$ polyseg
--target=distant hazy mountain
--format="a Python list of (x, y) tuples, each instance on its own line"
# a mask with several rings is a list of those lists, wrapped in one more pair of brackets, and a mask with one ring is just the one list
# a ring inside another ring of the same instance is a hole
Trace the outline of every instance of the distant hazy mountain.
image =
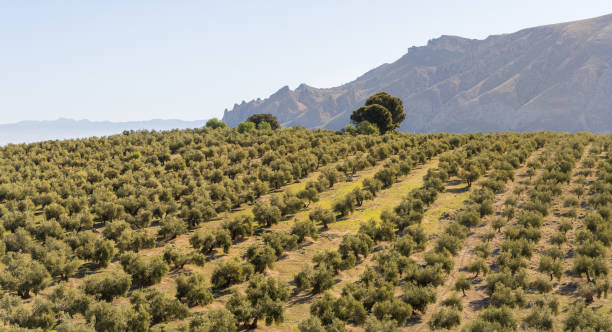
[(426, 46), (410, 48), (407, 53), (394, 63), (381, 65), (349, 83), (335, 88), (319, 89), (302, 84), (294, 91), (285, 86), (268, 98), (235, 105), (231, 111), (225, 111), (223, 119), (232, 127), (254, 113), (273, 113), (284, 126), (302, 125), (309, 128), (320, 127), (335, 129), (342, 128), (348, 123), (351, 112), (362, 104), (368, 96), (380, 91), (386, 91), (403, 99), (407, 116), (400, 129), (413, 132), (449, 131), (453, 132), (514, 130), (518, 131), (537, 130), (609, 132), (612, 128), (612, 14), (592, 19), (525, 29), (512, 34), (494, 35), (480, 41), (453, 36), (445, 36), (429, 41)]
[(60, 119), (51, 121), (26, 121), (10, 124), (0, 124), (0, 145), (4, 145), (10, 143), (25, 143), (58, 139), (78, 138), (94, 136), (106, 136), (120, 133), (126, 130), (164, 130), (194, 128), (203, 127), (206, 121), (161, 120), (157, 119), (146, 121), (124, 122), (96, 122), (85, 120)]

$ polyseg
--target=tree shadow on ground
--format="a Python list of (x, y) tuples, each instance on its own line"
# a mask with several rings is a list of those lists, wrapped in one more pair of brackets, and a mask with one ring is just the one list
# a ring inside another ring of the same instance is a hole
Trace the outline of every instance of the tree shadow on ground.
[(447, 188), (445, 191), (445, 193), (449, 193), (458, 194), (463, 193), (469, 191), (470, 187), (466, 186), (465, 187), (453, 188)]
[(555, 293), (558, 294), (566, 296), (577, 296), (574, 294), (578, 288), (578, 283), (576, 282), (569, 282), (559, 286)]
[(482, 299), (469, 301), (468, 305), (475, 311), (479, 311), (489, 306), (490, 300), (490, 298), (484, 298)]

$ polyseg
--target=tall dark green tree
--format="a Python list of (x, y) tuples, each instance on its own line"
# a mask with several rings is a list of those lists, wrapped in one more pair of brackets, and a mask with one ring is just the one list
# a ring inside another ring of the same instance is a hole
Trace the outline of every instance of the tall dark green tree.
[(390, 112), (391, 112), (394, 129), (399, 127), (401, 123), (405, 118), (403, 103), (400, 98), (395, 97), (385, 92), (380, 92), (368, 98), (365, 104), (366, 106), (373, 105), (380, 105), (386, 108)]
[(392, 114), (384, 107), (380, 105), (374, 104), (375, 105), (363, 106), (354, 111), (351, 116), (351, 121), (357, 124), (359, 124), (366, 121), (373, 124), (377, 126), (381, 134), (394, 129), (393, 124), (392, 118)]
[(358, 125), (362, 124), (366, 122), (375, 125), (379, 130), (381, 134), (399, 127), (401, 123), (405, 118), (405, 115), (401, 99), (392, 96), (385, 92), (380, 92), (367, 99), (365, 105), (354, 111), (351, 116), (351, 121)]

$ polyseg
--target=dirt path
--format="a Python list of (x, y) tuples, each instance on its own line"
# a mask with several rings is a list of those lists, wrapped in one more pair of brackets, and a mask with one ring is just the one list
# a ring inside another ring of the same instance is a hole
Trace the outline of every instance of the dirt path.
[[(527, 170), (527, 164), (539, 157), (544, 149), (540, 149), (533, 152), (523, 164), (522, 166), (514, 171), (514, 180), (507, 183), (504, 192), (499, 194), (495, 195), (494, 202), (495, 215), (484, 217), (481, 225), (471, 228), (469, 233), (464, 241), (462, 249), (458, 252), (454, 259), (455, 265), (453, 270), (446, 278), (444, 284), (437, 288), (437, 302), (429, 307), (426, 312), (421, 318), (420, 324), (410, 326), (410, 331), (425, 331), (429, 330), (427, 323), (430, 319), (432, 314), (438, 310), (441, 305), (441, 302), (454, 292), (453, 287), (456, 278), (463, 273), (467, 264), (477, 257), (473, 251), (476, 246), (482, 242), (480, 236), (491, 229), (488, 222), (493, 218), (499, 216), (504, 207), (503, 204), (506, 198), (512, 195), (515, 187), (522, 184), (527, 178), (525, 174)], [(462, 316), (465, 322), (475, 317), (476, 312), (470, 312), (468, 303), (477, 297), (477, 289), (473, 288), (466, 292), (464, 299), (464, 310)], [(447, 211), (456, 211), (464, 206), (464, 201), (469, 198), (470, 191), (466, 191), (465, 195), (458, 195), (461, 199), (448, 199), (448, 201), (455, 204), (445, 204), (443, 209)], [(443, 228), (451, 222), (451, 218), (447, 218), (442, 222), (438, 222), (437, 232), (441, 232)], [(472, 281), (478, 283), (482, 281), (482, 275)], [(485, 180), (488, 176), (483, 177)]]
[[(578, 244), (576, 240), (576, 235), (579, 230), (583, 228), (582, 220), (586, 214), (595, 211), (587, 202), (590, 195), (589, 190), (597, 179), (596, 169), (589, 169), (584, 166), (584, 161), (589, 154), (590, 146), (587, 146), (583, 157), (577, 165), (570, 184), (565, 189), (564, 194), (556, 200), (555, 204), (552, 210), (552, 219), (556, 219), (549, 225), (549, 232), (542, 233), (552, 233), (564, 217), (568, 220), (572, 221), (574, 227), (566, 233), (568, 242), (561, 246), (561, 250), (566, 254), (562, 262), (564, 271), (560, 282), (555, 282), (554, 294), (559, 298), (562, 308), (576, 301), (582, 301), (579, 294), (578, 288), (580, 284), (585, 282), (585, 278), (576, 276), (571, 272), (575, 257), (575, 251)], [(577, 217), (573, 219), (566, 218), (567, 214), (571, 207), (563, 207), (563, 199), (577, 196), (569, 193), (569, 189), (578, 186), (577, 180), (579, 172), (583, 170), (592, 170), (591, 174), (586, 179), (585, 194), (579, 198), (580, 203), (577, 209)], [(603, 297), (599, 299), (595, 298), (591, 306), (603, 310), (612, 308), (612, 299)], [(605, 158), (606, 154), (594, 155), (600, 160)], [(612, 258), (608, 257), (608, 268), (612, 267)], [(562, 314), (557, 317), (558, 324), (562, 319)], [(553, 244), (548, 244), (549, 248)]]
[[(399, 178), (397, 182), (390, 187), (380, 191), (373, 200), (367, 201), (352, 214), (334, 223), (330, 224), (328, 229), (320, 233), (318, 239), (303, 244), (296, 250), (287, 252), (275, 263), (273, 269), (266, 269), (266, 276), (275, 277), (285, 282), (291, 282), (295, 274), (299, 272), (306, 263), (310, 264), (313, 256), (318, 252), (327, 248), (337, 248), (341, 241), (343, 235), (350, 233), (356, 233), (362, 221), (366, 221), (371, 217), (378, 218), (382, 210), (393, 207), (398, 204), (407, 192), (422, 185), (422, 178), (430, 168), (437, 167), (439, 157), (435, 157), (422, 165), (417, 166), (407, 175)], [(289, 230), (295, 219), (308, 218), (308, 212), (317, 207), (330, 208), (336, 200), (358, 187), (362, 186), (363, 179), (372, 176), (383, 167), (385, 161), (381, 161), (376, 165), (358, 172), (353, 176), (352, 181), (339, 182), (331, 189), (320, 194), (320, 200), (312, 204), (306, 209), (270, 228), (274, 230)], [(241, 257), (248, 246), (257, 241), (260, 236), (252, 236), (242, 241), (233, 245), (228, 254), (216, 256), (202, 267), (187, 264), (182, 271), (172, 272), (153, 287), (168, 292), (173, 292), (176, 286), (174, 280), (175, 274), (187, 271), (197, 271), (210, 278), (218, 260), (235, 257)], [(257, 330), (276, 331), (291, 331), (303, 318), (308, 316), (311, 299), (305, 299), (297, 297), (289, 300), (285, 313), (285, 323), (278, 326), (267, 327), (263, 325)], [(186, 234), (170, 242), (180, 248), (190, 248), (188, 241), (190, 234)], [(294, 186), (299, 186), (308, 181), (314, 179), (319, 175), (317, 171), (299, 183), (285, 187), (285, 190), (295, 190)], [(211, 306), (223, 306), (229, 292), (215, 299)], [(360, 269), (355, 269), (354, 273), (344, 271), (336, 278), (348, 278), (352, 275), (360, 276)], [(222, 219), (211, 223), (203, 224), (199, 227), (207, 229), (220, 226)], [(159, 254), (164, 248), (147, 249), (147, 255)], [(228, 214), (225, 219), (250, 211), (250, 208)], [(206, 310), (204, 306), (197, 306), (190, 309), (194, 312)], [(247, 283), (232, 286), (233, 290), (246, 288)]]
[[(537, 271), (540, 259), (545, 253), (545, 251), (554, 246), (550, 241), (551, 236), (558, 231), (558, 227), (564, 215), (569, 208), (563, 208), (563, 203), (566, 198), (574, 195), (570, 193), (571, 188), (575, 186), (576, 177), (579, 170), (584, 168), (584, 161), (587, 157), (591, 144), (584, 148), (581, 158), (577, 161), (572, 173), (572, 177), (569, 183), (563, 185), (562, 190), (563, 194), (558, 196), (553, 199), (550, 209), (550, 214), (545, 217), (541, 230), (542, 237), (534, 250), (534, 257), (530, 260), (528, 268), (528, 275), (531, 281), (538, 277), (542, 277), (549, 281), (549, 276), (541, 273)], [(568, 290), (575, 289), (577, 284), (571, 274), (570, 270), (573, 263), (573, 252), (571, 243), (567, 243), (561, 246), (562, 250), (569, 249), (568, 254), (572, 256), (567, 256), (563, 259), (564, 265), (564, 274), (559, 282), (554, 278), (553, 285), (553, 294), (562, 295), (562, 305), (569, 303), (570, 299), (568, 297), (573, 295), (567, 294)], [(576, 230), (578, 227), (577, 220), (573, 220), (574, 226), (572, 231), (572, 240)], [(540, 296), (538, 293), (530, 294), (529, 298), (534, 298)], [(528, 310), (522, 309), (523, 317), (528, 314)], [(557, 315), (557, 324), (561, 321), (561, 315)]]
[[(295, 216), (285, 219), (278, 224), (270, 228), (272, 230), (289, 230), (293, 224), (293, 220), (298, 216), (308, 216), (309, 210), (317, 206), (323, 206), (331, 204), (330, 201), (339, 196), (338, 192), (349, 192), (361, 184), (362, 179), (373, 175), (384, 165), (385, 159), (373, 166), (358, 172), (353, 177), (353, 181), (349, 182), (345, 181), (337, 183), (333, 187), (326, 191), (321, 193), (319, 202), (313, 203), (306, 209), (299, 212)], [(221, 253), (210, 257), (206, 264), (202, 267), (192, 264), (187, 264), (181, 272), (188, 271), (194, 271), (202, 273), (208, 280), (212, 274), (217, 262), (221, 259), (226, 259), (236, 257), (241, 257), (249, 246), (259, 240), (260, 236), (254, 235), (239, 242), (234, 243), (227, 254)], [(243, 214), (250, 213), (252, 206), (248, 206), (226, 214), (223, 217), (213, 221), (201, 224), (198, 229), (210, 230), (221, 226), (223, 221), (231, 219)], [(173, 245), (180, 249), (185, 250), (191, 249), (189, 239), (193, 233), (198, 230), (193, 230), (176, 238), (165, 245)], [(316, 180), (320, 172), (312, 172), (307, 178), (303, 179), (298, 183), (291, 184), (282, 188), (282, 191), (291, 191), (302, 189), (308, 181)], [(173, 274), (172, 273), (162, 279), (162, 281), (153, 287), (166, 291), (175, 288), (175, 283)], [(141, 251), (141, 255), (151, 255), (160, 254), (163, 250), (164, 246)], [(323, 244), (327, 240), (337, 238), (339, 235), (332, 232), (319, 237)], [(265, 200), (281, 191), (277, 191), (261, 197), (260, 200)], [(197, 311), (202, 308), (194, 307), (191, 311)], [(285, 256), (292, 254), (288, 253)]]
[[(436, 168), (438, 163), (437, 157), (417, 167), (406, 176), (402, 177), (394, 184), (390, 188), (380, 191), (374, 199), (366, 202), (351, 215), (335, 223), (329, 225), (329, 229), (312, 244), (308, 244), (300, 249), (289, 253), (282, 260), (278, 261), (273, 269), (268, 274), (284, 281), (291, 281), (294, 275), (300, 271), (304, 264), (311, 264), (312, 258), (317, 252), (326, 249), (336, 249), (340, 243), (344, 234), (356, 233), (360, 224), (372, 218), (379, 219), (380, 212), (398, 205), (406, 194), (415, 188), (422, 186), (423, 182), (423, 177), (429, 169)], [(289, 331), (309, 314), (310, 305), (315, 297), (303, 293), (290, 299), (285, 311), (285, 323), (275, 327), (267, 327), (265, 331)], [(330, 291), (332, 294), (339, 295), (345, 283), (357, 281), (368, 264), (369, 258), (349, 270), (341, 271), (335, 278), (337, 282)], [(378, 244), (379, 249), (386, 244)], [(337, 199), (340, 195), (331, 198)]]

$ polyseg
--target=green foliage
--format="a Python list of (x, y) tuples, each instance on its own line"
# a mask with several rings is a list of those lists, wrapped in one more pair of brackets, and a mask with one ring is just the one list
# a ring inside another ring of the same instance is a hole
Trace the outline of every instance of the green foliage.
[(382, 189), (383, 185), (383, 183), (379, 180), (375, 178), (366, 178), (362, 180), (363, 189), (371, 193), (373, 197), (375, 197), (377, 192), (378, 192)]
[(165, 246), (163, 253), (163, 259), (169, 266), (173, 266), (174, 269), (181, 269), (186, 264), (191, 261), (191, 257), (189, 255), (182, 252), (174, 246)]
[(172, 216), (168, 216), (160, 222), (161, 226), (158, 232), (158, 236), (163, 239), (168, 240), (172, 239), (178, 236), (187, 232), (187, 227), (184, 221), (176, 217)]
[(306, 202), (306, 207), (308, 207), (310, 203), (317, 202), (319, 199), (319, 193), (317, 189), (312, 187), (299, 191), (297, 195), (298, 198)]
[(490, 200), (486, 200), (479, 204), (479, 210), (480, 216), (481, 218), (486, 216), (488, 215), (492, 215), (495, 211), (494, 212), (493, 202)]
[(359, 122), (356, 128), (357, 133), (365, 135), (378, 135), (380, 134), (380, 130), (377, 125), (373, 124), (366, 120)]
[(78, 233), (78, 234), (72, 246), (76, 247), (75, 251), (80, 258), (88, 260), (101, 267), (106, 267), (115, 255), (115, 243), (111, 240), (103, 240), (90, 231), (86, 231)]
[(453, 308), (460, 312), (463, 311), (463, 303), (462, 299), (455, 294), (453, 294), (442, 301), (441, 304), (442, 306)]
[(495, 286), (494, 290), (491, 296), (491, 301), (493, 305), (498, 306), (507, 306), (511, 308), (517, 307), (520, 308), (524, 307), (526, 304), (526, 300), (525, 296), (523, 292), (520, 288), (513, 289), (507, 286), (500, 282), (498, 282)]
[(284, 232), (268, 232), (263, 235), (263, 242), (274, 250), (276, 256), (281, 257), (285, 250), (292, 250), (297, 249), (298, 243), (298, 236)]
[[(493, 218), (490, 225), (491, 225), (492, 228), (498, 232), (500, 232), (502, 227), (504, 227), (506, 223), (503, 218), (502, 218), (496, 217), (498, 218)], [(511, 216), (510, 218), (512, 218)]]
[(130, 227), (128, 223), (122, 220), (114, 220), (113, 222), (107, 223), (102, 233), (103, 234), (105, 238), (110, 239), (116, 241), (123, 232)]
[(213, 300), (213, 295), (210, 290), (210, 287), (204, 276), (198, 273), (193, 273), (188, 277), (180, 276), (176, 279), (177, 289), (176, 297), (180, 300), (185, 301), (189, 306), (204, 305), (211, 303)]
[(254, 314), (254, 309), (249, 302), (246, 296), (240, 292), (234, 290), (226, 303), (225, 307), (235, 318), (238, 324), (242, 324), (247, 325), (252, 321)]
[(379, 171), (374, 175), (374, 179), (380, 181), (381, 185), (382, 183), (382, 188), (387, 188), (394, 184), (396, 180), (396, 174), (391, 168), (385, 167)]
[(375, 220), (371, 219), (368, 222), (362, 223), (359, 229), (358, 233), (366, 235), (371, 239), (376, 242), (383, 241), (393, 241), (395, 238), (395, 228), (390, 220), (384, 220), (380, 223), (377, 223)]
[(305, 264), (301, 271), (294, 275), (293, 281), (295, 285), (295, 291), (298, 293), (310, 288), (312, 286), (313, 270), (311, 266), (307, 264)]
[(474, 227), (479, 225), (481, 221), (481, 216), (478, 211), (470, 210), (466, 210), (458, 213), (456, 217), (456, 221), (460, 224), (467, 227)]
[(597, 313), (591, 308), (585, 307), (584, 303), (578, 303), (570, 306), (569, 311), (566, 317), (563, 321), (563, 327), (564, 331), (607, 331), (612, 325), (612, 317), (609, 315), (602, 315)]
[(236, 332), (237, 321), (233, 314), (224, 308), (213, 308), (204, 313), (196, 314), (190, 322), (189, 327), (189, 332)]
[(326, 332), (326, 330), (323, 326), (320, 319), (316, 317), (312, 316), (310, 316), (310, 317), (304, 320), (299, 323), (298, 328), (300, 332)]
[[(502, 248), (489, 260), (496, 272), (486, 277), (486, 292), (491, 298), (490, 307), (465, 329), (510, 330), (518, 325), (508, 310), (527, 305), (522, 290), (550, 291), (550, 281), (527, 277), (526, 267), (547, 257), (540, 270), (554, 278), (570, 243), (576, 251), (574, 272), (588, 277), (577, 293), (589, 301), (609, 290), (606, 256), (612, 237), (608, 221), (612, 217), (611, 168), (606, 158), (597, 158), (598, 170), (582, 170), (571, 186), (584, 188), (577, 210), (574, 199), (568, 215), (581, 225), (560, 222), (559, 233), (549, 233), (555, 219), (542, 218), (559, 201), (586, 140), (607, 150), (598, 136), (545, 133), (507, 134), (412, 134), (388, 133), (399, 124), (392, 118), (393, 125), (385, 135), (374, 135), (379, 128), (361, 120), (353, 135), (340, 135), (330, 131), (295, 128), (274, 131), (268, 122), (244, 124), (234, 131), (212, 121), (206, 128), (160, 132), (130, 132), (108, 137), (8, 146), (0, 149), (0, 254), (2, 261), (0, 280), (5, 293), (0, 300), (0, 316), (6, 328), (33, 328), (67, 330), (147, 331), (151, 330), (230, 331), (255, 328), (258, 321), (282, 322), (288, 287), (252, 274), (263, 271), (305, 239), (317, 236), (317, 224), (327, 227), (338, 215), (348, 215), (414, 169), (444, 152), (436, 168), (425, 166), (422, 186), (404, 193), (405, 197), (396, 207), (384, 208), (379, 221), (365, 222), (358, 232), (343, 234), (338, 247), (316, 253), (310, 265), (294, 276), (295, 292), (308, 291), (313, 296), (312, 317), (299, 325), (302, 330), (344, 331), (346, 325), (374, 332), (411, 328), (404, 325), (414, 313), (421, 316), (435, 299), (437, 287), (444, 283), (471, 227), (479, 225), (481, 216), (491, 215), (495, 196), (536, 148), (552, 142), (539, 159), (533, 181), (527, 181), (504, 206), (513, 211), (502, 215), (513, 223), (488, 217), (494, 229), (479, 232), (486, 241), (497, 237), (494, 231), (504, 228)], [(419, 225), (426, 214), (442, 212), (441, 220), (453, 216), (434, 204), (452, 177), (484, 176), (488, 178), (469, 192), (463, 209), (478, 217), (444, 224), (443, 231), (433, 235)], [(203, 275), (183, 269), (189, 262), (213, 271), (210, 282), (218, 290), (248, 281), (226, 300), (228, 310), (208, 308), (188, 321), (188, 307), (212, 302), (212, 293)], [(432, 328), (456, 328), (463, 303), (458, 295), (445, 298), (429, 320)], [(533, 303), (522, 318), (526, 327), (544, 330), (561, 305)], [(488, 260), (498, 241), (480, 243), (471, 248), (479, 259), (466, 267), (476, 276), (488, 272)], [(212, 255), (254, 235), (241, 246), (245, 257), (215, 262), (218, 256)], [(23, 282), (35, 283), (24, 287), (44, 295), (27, 302), (14, 297)], [(339, 273), (350, 280), (336, 296), (317, 294), (333, 288)], [(156, 290), (143, 288), (160, 281), (172, 266), (177, 292), (164, 281)], [(124, 272), (112, 270), (97, 271), (113, 260), (118, 250)], [(119, 298), (128, 294), (130, 277), (134, 285), (130, 304)], [(346, 270), (367, 261), (360, 276)], [(46, 290), (52, 278), (71, 281)], [(361, 184), (337, 186), (342, 180), (352, 181), (358, 173)], [(340, 204), (334, 213), (327, 198), (333, 196)], [(410, 256), (425, 250), (428, 238), (436, 239), (424, 255)], [(294, 214), (297, 222), (274, 226)], [(382, 105), (393, 115), (393, 107), (378, 101), (368, 106)], [(551, 242), (543, 250), (538, 242), (542, 236)], [(307, 208), (326, 196), (319, 208)], [(375, 175), (361, 179), (362, 169)], [(195, 250), (184, 247), (188, 238)], [(575, 216), (585, 208), (585, 219)], [(326, 235), (333, 242), (336, 231)], [(297, 190), (282, 187), (293, 183)]]
[(271, 129), (275, 130), (280, 128), (280, 125), (277, 119), (274, 115), (270, 114), (255, 114), (250, 116), (247, 120), (249, 122), (253, 123), (259, 128), (261, 123), (264, 122), (269, 124)]
[(183, 319), (189, 316), (190, 312), (187, 306), (169, 295), (152, 288), (144, 290), (135, 291), (130, 298), (130, 303), (136, 308), (145, 311), (150, 315), (152, 324), (155, 324), (179, 319)]
[(450, 273), (454, 267), (454, 262), (453, 258), (445, 252), (435, 252), (431, 251), (426, 253), (424, 258), (428, 266), (433, 266), (437, 265), (441, 267), (446, 273)]
[[(336, 300), (332, 295), (326, 292), (322, 297), (314, 300), (310, 307), (310, 312), (312, 316), (317, 317), (321, 321), (324, 326), (332, 326), (337, 324), (336, 320), (339, 320), (335, 315), (334, 308), (334, 304)], [(344, 325), (344, 323), (341, 324)]]
[(462, 239), (455, 236), (444, 233), (438, 238), (436, 245), (436, 250), (439, 252), (446, 252), (454, 255), (458, 253), (462, 245)]
[(404, 108), (401, 99), (394, 97), (389, 94), (385, 92), (380, 92), (371, 96), (366, 100), (365, 104), (366, 106), (373, 105), (380, 105), (387, 109), (391, 113), (392, 121), (394, 128), (398, 128), (401, 124), (405, 118)]
[(323, 224), (323, 228), (327, 228), (328, 225), (336, 221), (336, 216), (333, 212), (329, 210), (325, 210), (321, 208), (315, 208), (308, 216), (311, 220), (315, 222), (319, 222)]
[(237, 129), (239, 133), (251, 133), (255, 131), (256, 129), (256, 124), (250, 121), (246, 121), (242, 122), (238, 125)]
[(223, 228), (218, 228), (211, 231), (203, 231), (201, 230), (194, 233), (191, 237), (189, 241), (192, 246), (196, 249), (198, 249), (204, 254), (212, 254), (215, 248), (222, 248), (223, 252), (227, 254), (232, 244), (231, 233), (227, 229)]
[(334, 302), (334, 311), (338, 319), (354, 324), (359, 325), (365, 321), (367, 314), (366, 310), (363, 303), (358, 300), (351, 294), (344, 294)]
[(399, 325), (404, 325), (408, 319), (412, 316), (412, 307), (408, 304), (396, 298), (391, 299), (393, 300), (387, 300), (375, 303), (372, 309), (372, 313), (380, 320), (391, 319), (395, 321)]
[(481, 175), (483, 171), (479, 165), (473, 162), (471, 162), (466, 164), (460, 169), (458, 173), (458, 177), (466, 181), (468, 188), (472, 186), (472, 183), (476, 181)]
[(45, 267), (52, 277), (58, 277), (62, 280), (67, 280), (69, 276), (73, 275), (81, 265), (82, 261), (75, 256), (72, 249), (64, 242), (54, 239), (48, 239), (46, 245), (46, 252), (42, 255), (42, 259), (40, 259)]
[(468, 264), (467, 268), (466, 268), (468, 272), (476, 274), (473, 276), (475, 277), (479, 277), (477, 276), (481, 273), (486, 276), (489, 271), (489, 267), (483, 259), (478, 259)]
[(253, 207), (253, 212), (256, 222), (263, 226), (269, 227), (279, 222), (281, 218), (281, 212), (279, 208), (266, 203), (258, 203)]
[(517, 326), (517, 322), (512, 313), (511, 309), (504, 307), (490, 307), (483, 310), (477, 319), (465, 325), (462, 331), (468, 332), (503, 331), (510, 331), (515, 330)]
[(474, 247), (474, 253), (479, 257), (484, 259), (488, 258), (488, 257), (490, 254), (491, 253), (487, 243), (485, 242), (479, 244)]
[(117, 241), (116, 246), (122, 251), (133, 251), (137, 252), (142, 249), (154, 247), (156, 243), (156, 239), (154, 235), (149, 233), (145, 230), (133, 231), (129, 229), (122, 232)]
[(368, 332), (386, 331), (391, 332), (395, 332), (399, 331), (398, 327), (396, 322), (392, 320), (380, 320), (373, 316), (369, 316), (365, 324), (365, 331)]
[(383, 106), (377, 104), (373, 104), (360, 107), (351, 114), (351, 122), (358, 124), (364, 121), (368, 122), (375, 125), (377, 127), (381, 134), (383, 134), (395, 128), (391, 112)]
[(589, 282), (594, 278), (604, 275), (608, 275), (608, 269), (606, 265), (604, 260), (600, 257), (591, 257), (581, 254), (576, 255), (572, 269), (572, 272), (576, 275), (580, 276), (584, 274)]
[(268, 245), (262, 243), (258, 244), (253, 244), (247, 248), (247, 250), (244, 255), (244, 257), (253, 267), (255, 272), (261, 273), (268, 267), (272, 268), (274, 263), (277, 258), (276, 253), (274, 249)]
[(356, 200), (352, 193), (348, 193), (344, 198), (340, 200), (335, 202), (333, 206), (333, 211), (339, 214), (339, 217), (344, 217), (348, 215), (354, 211), (356, 206)]
[(219, 262), (213, 271), (211, 278), (211, 282), (214, 288), (220, 289), (225, 288), (238, 283), (245, 281), (253, 272), (253, 267), (250, 265), (246, 265), (242, 264), (239, 260), (235, 259), (230, 259)]
[(120, 256), (120, 262), (125, 272), (131, 275), (134, 286), (139, 287), (149, 286), (157, 283), (161, 281), (162, 277), (168, 273), (169, 269), (168, 265), (161, 256), (144, 257), (132, 252), (127, 252)]
[(450, 329), (461, 324), (461, 317), (459, 312), (455, 309), (443, 307), (434, 313), (428, 323), (431, 329)]
[(422, 313), (424, 313), (428, 305), (436, 301), (436, 293), (434, 288), (430, 286), (423, 287), (413, 284), (407, 284), (404, 289), (404, 293), (402, 297), (403, 301), (411, 305), (413, 309), (417, 310)]
[[(109, 331), (116, 332), (125, 331), (134, 324), (136, 320), (142, 320), (142, 317), (135, 317), (134, 311), (132, 309), (129, 305), (124, 304), (120, 306), (116, 306), (104, 301), (102, 302), (97, 302), (92, 304), (87, 311), (86, 316), (87, 321), (93, 324), (96, 331)], [(147, 327), (149, 323), (145, 321)]]
[(332, 287), (334, 283), (334, 271), (326, 267), (321, 268), (317, 268), (313, 274), (310, 283), (312, 286), (312, 290), (315, 294), (324, 292)]
[(57, 288), (55, 288), (49, 298), (49, 300), (53, 302), (57, 311), (62, 311), (73, 316), (77, 313), (84, 315), (92, 302), (94, 302), (93, 297), (84, 293), (81, 289), (70, 287), (65, 283), (61, 283)]
[(106, 272), (89, 276), (84, 279), (83, 284), (83, 291), (87, 294), (93, 295), (100, 299), (110, 302), (116, 297), (124, 296), (130, 288), (132, 283), (130, 275), (120, 272), (115, 271), (111, 272)]
[(461, 291), (465, 297), (465, 291), (471, 289), (471, 282), (468, 280), (463, 276), (458, 276), (455, 281), (454, 285), (454, 289), (457, 291)]
[(16, 307), (14, 313), (10, 319), (11, 323), (24, 328), (33, 329), (40, 329), (47, 330), (51, 328), (56, 322), (53, 303), (40, 297), (36, 297), (33, 302), (31, 308), (24, 305)]
[(316, 226), (312, 220), (305, 219), (303, 220), (296, 220), (292, 226), (290, 234), (297, 236), (297, 242), (302, 243), (307, 236), (313, 239), (317, 239), (318, 237)]
[(243, 239), (252, 235), (253, 235), (253, 218), (249, 215), (242, 215), (230, 220), (225, 220), (222, 227), (229, 231), (231, 239), (235, 241), (238, 240)]
[(289, 296), (289, 287), (277, 279), (271, 278), (266, 278), (261, 274), (256, 274), (250, 278), (248, 286), (246, 290), (246, 296), (235, 293), (226, 305), (228, 310), (236, 316), (239, 322), (244, 322), (253, 321), (252, 326), (256, 328), (258, 320), (264, 320), (266, 325), (277, 324), (284, 321), (284, 302), (286, 302)]
[(14, 291), (23, 298), (28, 298), (31, 292), (36, 294), (47, 286), (51, 280), (48, 272), (42, 264), (30, 258), (24, 254), (11, 253), (3, 258), (4, 267), (0, 274), (0, 283), (3, 288)]
[(342, 241), (339, 246), (338, 252), (342, 258), (344, 264), (348, 266), (352, 266), (356, 263), (357, 259), (361, 256), (365, 259), (371, 251), (373, 247), (373, 241), (367, 234), (360, 233), (356, 235), (349, 234), (343, 237)]
[(205, 127), (208, 128), (212, 129), (227, 128), (227, 124), (215, 118), (209, 119), (206, 123)]
[(272, 130), (272, 126), (266, 121), (262, 121), (257, 125), (257, 129), (261, 131), (267, 132)]
[(326, 249), (328, 250), (321, 251), (315, 254), (312, 260), (316, 265), (316, 267), (322, 266), (327, 268), (331, 270), (336, 274), (340, 270), (343, 265), (343, 261), (341, 255), (336, 250), (332, 250)]

